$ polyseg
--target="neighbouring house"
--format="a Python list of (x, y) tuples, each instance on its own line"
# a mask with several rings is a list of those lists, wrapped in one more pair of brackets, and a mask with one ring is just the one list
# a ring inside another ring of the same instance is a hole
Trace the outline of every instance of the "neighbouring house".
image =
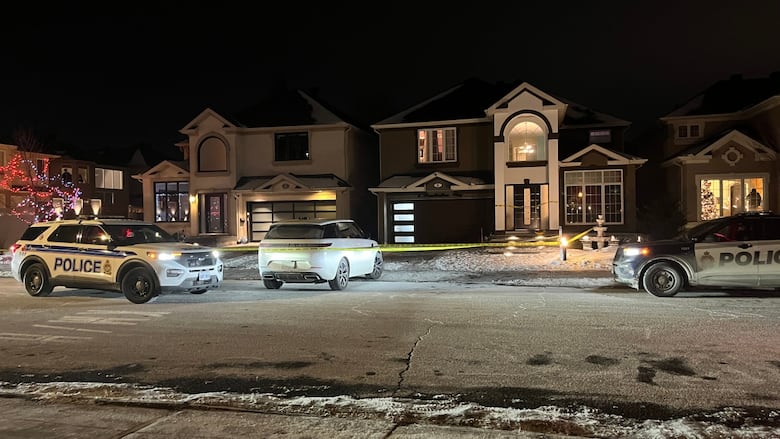
[(174, 233), (183, 233), (191, 239), (218, 245), (228, 243), (261, 241), (272, 223), (285, 219), (322, 218), (353, 218), (374, 235), (376, 199), (366, 189), (375, 184), (378, 156), (375, 133), (350, 121), (312, 93), (301, 90), (276, 89), (264, 102), (233, 115), (207, 108), (180, 130), (187, 138), (178, 144), (183, 153), (183, 161), (165, 161), (133, 177), (143, 182), (144, 218)]
[(777, 210), (780, 205), (778, 146), (780, 148), (780, 72), (776, 72), (768, 77), (747, 79), (739, 75), (717, 82), (660, 119), (664, 135), (655, 149), (660, 150), (662, 157), (660, 164), (666, 176), (667, 197), (677, 202), (689, 224), (700, 221), (748, 211)]
[(378, 237), (384, 243), (480, 242), (485, 239), (520, 233), (559, 232), (580, 232), (597, 225), (601, 218), (610, 231), (633, 231), (636, 226), (635, 171), (647, 160), (624, 153), (624, 137), (630, 123), (547, 93), (526, 82), (495, 84), (472, 78), (408, 109), (372, 125), (380, 139), (380, 183), (368, 189), (378, 197)]
[(57, 151), (59, 156), (53, 160), (49, 169), (63, 179), (69, 179), (81, 190), (84, 206), (81, 215), (92, 215), (93, 200), (100, 200), (98, 214), (103, 217), (143, 219), (142, 204), (143, 200), (141, 183), (130, 177), (144, 171), (171, 154), (160, 156), (159, 148), (137, 145), (129, 147), (117, 147), (98, 149), (82, 149), (75, 147), (67, 147)]
[(16, 156), (26, 163), (34, 164), (23, 172), (30, 180), (22, 182), (6, 174), (0, 169), (0, 178), (7, 179), (2, 186), (16, 188), (11, 190), (0, 187), (0, 249), (6, 249), (18, 239), (30, 223), (34, 221), (34, 209), (21, 208), (14, 214), (13, 210), (27, 199), (29, 192), (19, 192), (19, 187), (26, 187), (30, 182), (43, 193), (49, 191), (45, 183), (32, 176), (36, 174), (47, 179), (51, 174), (51, 161), (57, 159), (57, 155), (39, 151), (27, 151), (20, 149), (17, 145), (5, 144), (0, 144), (0, 168), (5, 168), (12, 160)]

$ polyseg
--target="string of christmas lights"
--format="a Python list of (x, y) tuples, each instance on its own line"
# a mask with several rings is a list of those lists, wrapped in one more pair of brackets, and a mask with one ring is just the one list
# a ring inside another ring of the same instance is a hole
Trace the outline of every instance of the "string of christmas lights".
[[(53, 203), (52, 198), (63, 198), (63, 209), (72, 209), (74, 203), (82, 194), (81, 190), (69, 181), (65, 181), (58, 175), (49, 175), (49, 159), (33, 160), (25, 157), (21, 154), (15, 154), (4, 166), (0, 166), (0, 188), (13, 194), (24, 198), (11, 208), (11, 213), (27, 223), (60, 219)], [(40, 170), (38, 162), (42, 164)]]

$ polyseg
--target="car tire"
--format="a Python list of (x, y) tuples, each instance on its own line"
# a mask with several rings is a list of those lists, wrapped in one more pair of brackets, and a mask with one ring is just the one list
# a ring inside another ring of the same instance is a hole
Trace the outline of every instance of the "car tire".
[(649, 293), (658, 297), (671, 297), (675, 295), (682, 289), (684, 282), (683, 276), (678, 269), (671, 264), (662, 262), (654, 264), (646, 269), (642, 277), (642, 287)]
[(381, 252), (377, 252), (374, 263), (372, 272), (365, 277), (375, 280), (380, 278), (383, 273), (383, 256)]
[(25, 288), (29, 295), (36, 297), (42, 297), (47, 296), (51, 293), (53, 288), (46, 268), (40, 263), (34, 263), (25, 270), (23, 279)]
[(121, 291), (130, 302), (137, 304), (142, 304), (147, 302), (158, 295), (159, 291), (156, 285), (156, 279), (152, 273), (147, 269), (142, 267), (136, 267), (129, 270), (122, 279), (121, 284)]
[(334, 279), (328, 281), (331, 290), (344, 290), (348, 286), (350, 274), (350, 269), (348, 261), (343, 257), (339, 262), (337, 269), (336, 275)]
[(280, 289), (283, 283), (282, 281), (264, 279), (263, 282), (265, 288), (270, 289)]
[(202, 289), (198, 290), (190, 291), (191, 294), (197, 294), (195, 295), (203, 294), (207, 292), (207, 289)]

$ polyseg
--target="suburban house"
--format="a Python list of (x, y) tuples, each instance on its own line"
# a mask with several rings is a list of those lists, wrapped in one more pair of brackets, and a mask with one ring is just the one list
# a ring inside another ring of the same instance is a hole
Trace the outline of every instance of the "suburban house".
[(663, 137), (655, 147), (662, 153), (660, 164), (666, 175), (667, 196), (678, 203), (689, 223), (756, 210), (777, 210), (780, 205), (778, 185), (778, 148), (780, 144), (780, 71), (767, 77), (746, 79), (739, 75), (717, 82), (661, 119)]
[(647, 160), (624, 153), (624, 137), (630, 123), (547, 93), (528, 83), (490, 83), (477, 79), (469, 79), (423, 102), (372, 125), (380, 139), (379, 184), (368, 189), (378, 197), (378, 238), (385, 243), (481, 242), (486, 239), (520, 233), (581, 232), (602, 222), (613, 232), (634, 231), (636, 227), (636, 170)]
[(354, 218), (370, 233), (375, 234), (375, 199), (366, 189), (373, 184), (378, 166), (378, 155), (375, 134), (350, 122), (310, 92), (280, 89), (256, 106), (231, 116), (208, 107), (180, 130), (187, 138), (178, 144), (183, 153), (183, 161), (165, 161), (133, 177), (143, 182), (144, 220), (155, 222), (172, 233), (182, 233), (191, 239), (216, 244), (260, 241), (272, 223), (285, 219), (328, 218)]

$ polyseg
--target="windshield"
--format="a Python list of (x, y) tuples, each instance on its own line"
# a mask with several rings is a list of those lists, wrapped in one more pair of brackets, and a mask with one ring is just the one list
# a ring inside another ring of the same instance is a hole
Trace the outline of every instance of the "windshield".
[(321, 239), (324, 235), (324, 229), (318, 225), (306, 224), (298, 224), (294, 225), (274, 225), (270, 228), (265, 237), (267, 239)]
[(118, 245), (129, 245), (145, 243), (178, 242), (174, 237), (156, 225), (150, 224), (131, 224), (127, 225), (104, 225), (102, 226), (111, 237), (111, 241)]

